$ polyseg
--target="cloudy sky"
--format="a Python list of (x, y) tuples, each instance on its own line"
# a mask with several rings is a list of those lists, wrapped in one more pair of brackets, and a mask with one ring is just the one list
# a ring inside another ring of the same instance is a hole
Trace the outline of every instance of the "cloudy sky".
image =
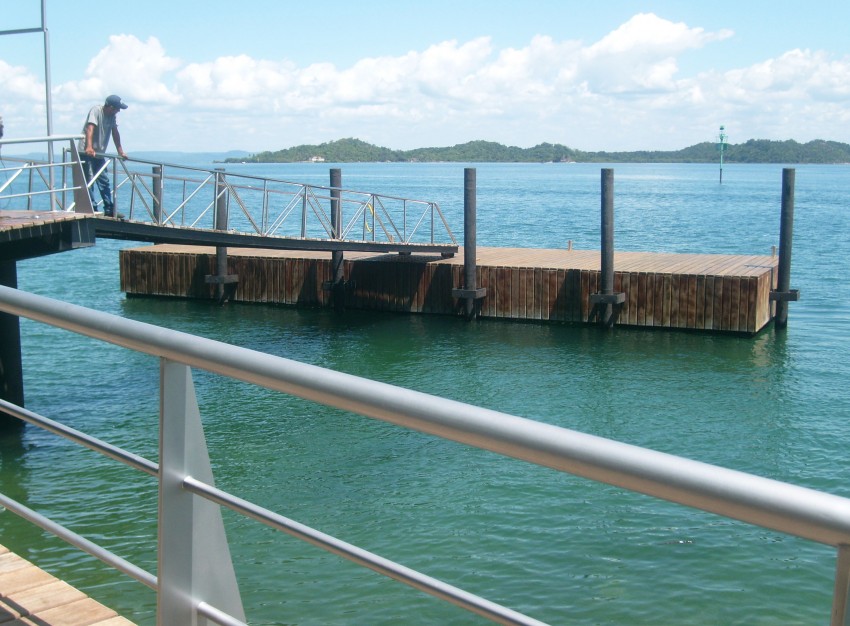
[[(352, 137), (395, 149), (451, 145), (479, 139), (526, 147), (547, 141), (583, 150), (677, 149), (716, 138), (720, 124), (725, 124), (731, 144), (751, 139), (850, 140), (850, 1), (720, 0), (709, 2), (609, 0), (603, 3), (567, 0), (359, 0), (285, 0), (127, 0), (84, 12), (85, 3), (48, 0), (46, 14), (49, 39), (54, 134), (78, 133), (88, 108), (116, 92), (131, 106), (119, 116), (125, 150), (262, 151)], [(6, 138), (43, 136), (45, 132), (44, 40), (40, 33), (0, 36), (0, 111), (6, 126)], [(41, 23), (41, 0), (0, 0), (0, 31), (38, 27)]]

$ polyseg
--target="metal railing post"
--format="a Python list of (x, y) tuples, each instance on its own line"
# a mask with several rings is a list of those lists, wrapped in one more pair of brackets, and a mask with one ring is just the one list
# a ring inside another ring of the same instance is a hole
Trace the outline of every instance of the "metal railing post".
[(162, 225), (162, 208), (163, 186), (163, 170), (162, 166), (152, 166), (152, 173), (153, 207), (154, 217), (155, 224)]
[[(235, 285), (238, 281), (238, 275), (228, 275), (227, 246), (216, 246), (216, 274), (204, 277), (207, 284), (216, 284), (216, 297), (219, 303), (223, 304), (229, 296), (227, 285)], [(223, 168), (217, 168), (215, 172), (215, 222), (214, 226), (215, 230), (226, 231), (228, 227), (228, 206), (227, 187)]]
[(109, 165), (111, 162), (112, 169), (111, 173), (112, 179), (111, 188), (112, 186), (112, 192), (113, 212), (116, 217), (118, 214), (118, 190), (119, 192), (118, 183), (118, 159), (106, 159), (107, 166), (106, 175), (110, 175), (109, 169)]
[[(342, 225), (341, 193), (342, 179), (341, 168), (331, 168), (330, 173), (330, 181), (332, 239), (337, 240), (341, 239)], [(343, 250), (333, 250), (332, 255), (332, 300), (335, 309), (340, 310), (344, 308), (345, 300), (344, 255)]]
[(261, 229), (263, 235), (267, 235), (269, 230), (269, 205), (270, 201), (268, 189), (268, 180), (263, 180), (263, 197), (262, 208)]
[(196, 602), (205, 601), (245, 622), (245, 617), (219, 506), (186, 491), (182, 485), (187, 475), (213, 485), (213, 477), (190, 368), (163, 358), (160, 367), (160, 483), (159, 492), (157, 625), (162, 626), (174, 625), (199, 626), (206, 622), (198, 619), (195, 609)]
[(33, 196), (32, 197), (33, 189), (33, 168), (35, 163), (30, 161), (28, 171), (28, 185), (27, 206), (27, 210), (32, 210), (32, 206)]
[(67, 188), (67, 169), (65, 165), (67, 161), (67, 155), (69, 150), (65, 148), (62, 149), (61, 185), (62, 189), (61, 198), (61, 203), (60, 207), (63, 211), (67, 209), (66, 186)]
[(301, 237), (306, 239), (307, 233), (307, 212), (308, 206), (307, 193), (308, 189), (306, 185), (303, 185), (301, 191), (302, 203), (301, 226)]

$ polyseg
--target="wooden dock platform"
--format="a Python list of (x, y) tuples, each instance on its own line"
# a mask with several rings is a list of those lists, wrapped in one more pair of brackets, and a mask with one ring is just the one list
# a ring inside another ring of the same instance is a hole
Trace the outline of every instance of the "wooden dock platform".
[(40, 569), (0, 544), (0, 624), (14, 626), (135, 626), (132, 622), (120, 616), (114, 611), (90, 598), (80, 591)]
[(89, 216), (81, 214), (48, 211), (44, 212), (1, 210), (0, 215), (0, 262), (21, 260), (94, 245), (95, 237), (94, 220)]
[[(776, 287), (778, 259), (771, 256), (614, 252), (615, 292), (623, 292), (625, 300), (618, 311), (617, 325), (755, 334), (770, 322), (776, 310), (769, 293)], [(591, 323), (594, 311), (589, 296), (598, 292), (601, 260), (599, 251), (478, 247), (477, 252), (477, 286), (487, 289), (485, 297), (479, 301), (479, 317), (554, 322)], [(452, 296), (452, 289), (463, 288), (463, 251), (453, 257), (345, 252), (345, 308), (431, 314), (462, 315), (463, 302)], [(238, 277), (229, 297), (235, 301), (282, 304), (309, 307), (332, 306), (330, 252), (267, 250), (228, 248), (228, 273)], [(121, 250), (121, 289), (129, 295), (214, 299), (216, 286), (207, 283), (206, 277), (216, 273), (215, 247), (160, 245)]]

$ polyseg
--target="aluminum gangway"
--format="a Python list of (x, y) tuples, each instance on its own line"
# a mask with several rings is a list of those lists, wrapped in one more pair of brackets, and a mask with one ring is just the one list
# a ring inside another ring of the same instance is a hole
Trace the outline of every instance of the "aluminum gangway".
[[(150, 242), (280, 249), (417, 253), (438, 253), (449, 256), (456, 253), (459, 245), (437, 202), (345, 189), (340, 184), (322, 186), (214, 169), (131, 158), (123, 159), (113, 154), (105, 154), (106, 166), (86, 180), (77, 146), (80, 135), (57, 136), (0, 140), (0, 149), (10, 145), (37, 144), (51, 154), (55, 143), (63, 146), (61, 162), (51, 159), (26, 159), (4, 156), (0, 174), (0, 207), (39, 211), (73, 212), (99, 218), (95, 226), (98, 237)], [(117, 214), (124, 214), (121, 219), (103, 218), (97, 193), (89, 194), (97, 177), (103, 173), (110, 177)]]

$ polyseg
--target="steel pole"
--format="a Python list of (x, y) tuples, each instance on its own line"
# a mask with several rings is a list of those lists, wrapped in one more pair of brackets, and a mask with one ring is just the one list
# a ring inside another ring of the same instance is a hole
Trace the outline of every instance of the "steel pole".
[[(46, 25), (46, 0), (41, 0), (41, 28), (43, 36), (45, 80), (46, 124), (46, 128), (48, 137), (52, 136), (53, 132), (52, 113), (51, 78), (50, 59), (50, 51), (49, 32)], [(48, 167), (48, 174), (49, 186), (52, 191), (55, 187), (54, 167)], [(53, 141), (48, 141), (48, 164), (52, 166), (54, 162), (53, 145)], [(54, 210), (56, 203), (56, 198), (54, 194), (51, 194), (50, 210)]]
[[(227, 212), (227, 200), (225, 191), (224, 176), (224, 170), (221, 168), (217, 168), (216, 179), (216, 222), (215, 226), (216, 230), (226, 231), (228, 219)], [(216, 274), (221, 281), (227, 274), (227, 246), (216, 246)], [(223, 282), (217, 283), (217, 297), (220, 303), (224, 301), (225, 293), (225, 286)]]
[(153, 206), (154, 220), (157, 225), (162, 225), (162, 214), (163, 180), (162, 174), (163, 170), (162, 166), (152, 166), (152, 173)]
[[(795, 179), (795, 168), (784, 168), (782, 175), (782, 190), (779, 252), (777, 284), (777, 291), (782, 294), (790, 293), (791, 256), (792, 250), (794, 203)], [(775, 325), (778, 329), (787, 327), (788, 311), (788, 300), (779, 298), (776, 303)]]
[[(341, 168), (330, 168), (330, 185), (332, 238), (336, 240), (341, 239), (342, 231), (341, 193), (342, 179)], [(341, 311), (344, 307), (345, 292), (344, 271), (344, 254), (342, 250), (332, 251), (332, 299), (334, 308)]]
[[(473, 168), (465, 168), (464, 173), (464, 274), (465, 290), (475, 291), (477, 287), (476, 243), (477, 197), (476, 193), (477, 187), (477, 170)], [(475, 298), (467, 298), (465, 302), (465, 312), (467, 317), (473, 317), (475, 308)]]
[[(18, 316), (0, 311), (0, 398), (19, 406), (24, 406), (24, 392), (22, 368), (20, 325)], [(0, 262), (0, 284), (17, 290), (17, 270), (15, 261)], [(0, 433), (13, 431), (21, 428), (24, 422), (0, 411)]]
[[(614, 294), (614, 169), (604, 168), (601, 174), (601, 295), (608, 296)], [(602, 322), (604, 326), (613, 326), (613, 303), (607, 302), (604, 306)]]

